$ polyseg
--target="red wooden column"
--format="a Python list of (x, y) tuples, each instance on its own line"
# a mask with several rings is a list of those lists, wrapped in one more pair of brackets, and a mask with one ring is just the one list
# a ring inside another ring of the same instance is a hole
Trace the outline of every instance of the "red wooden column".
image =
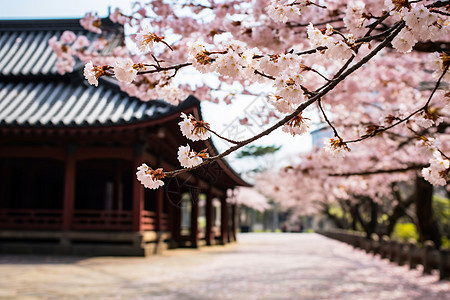
[(67, 155), (65, 161), (64, 189), (63, 200), (63, 213), (62, 217), (63, 219), (62, 230), (70, 230), (72, 222), (74, 209), (75, 190), (76, 168), (76, 160), (74, 154), (74, 146), (69, 146), (67, 151)]
[(225, 196), (222, 198), (221, 199), (221, 242), (222, 244), (226, 244), (228, 241), (228, 207)]
[(161, 231), (162, 231), (163, 228), (162, 223), (163, 208), (164, 194), (164, 187), (160, 187), (156, 192), (156, 230)]
[(199, 193), (195, 190), (191, 195), (192, 206), (191, 211), (191, 239), (192, 247), (196, 248), (198, 245), (198, 225), (199, 205)]
[(214, 219), (213, 221), (213, 204), (212, 202), (213, 198), (211, 188), (209, 188), (207, 195), (205, 208), (206, 220), (205, 237), (207, 246), (208, 245), (212, 245), (212, 231)]
[[(135, 176), (133, 179), (133, 189), (132, 210), (133, 214), (132, 231), (142, 231), (142, 215), (144, 208), (144, 186), (139, 182)], [(137, 144), (135, 146), (134, 169), (136, 173), (138, 167), (144, 162), (143, 160), (144, 144)]]

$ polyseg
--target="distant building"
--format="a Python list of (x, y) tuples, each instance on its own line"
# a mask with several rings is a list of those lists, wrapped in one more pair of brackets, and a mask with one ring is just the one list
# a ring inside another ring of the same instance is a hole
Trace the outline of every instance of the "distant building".
[[(192, 96), (176, 107), (162, 101), (143, 102), (124, 94), (112, 80), (101, 80), (98, 88), (88, 85), (82, 75), (83, 63), (77, 63), (72, 73), (63, 76), (57, 75), (54, 64), (57, 58), (48, 45), (48, 41), (53, 35), (60, 36), (65, 29), (91, 37), (96, 35), (83, 30), (77, 20), (27, 20), (23, 21), (0, 21), (0, 252), (99, 255), (148, 255), (169, 247), (193, 247), (225, 243), (235, 240), (235, 206), (226, 202), (226, 190), (237, 185), (248, 185), (222, 160), (212, 165), (165, 181), (164, 187), (157, 190), (145, 189), (135, 178), (136, 167), (144, 162), (153, 168), (162, 167), (166, 170), (178, 169), (177, 147), (188, 143), (179, 130), (180, 111), (201, 118), (200, 102)], [(211, 156), (218, 153), (209, 140), (190, 144), (197, 151), (207, 148)], [(107, 34), (111, 48), (123, 42), (123, 37), (119, 30), (118, 34)]]
[(324, 146), (324, 139), (329, 139), (333, 137), (333, 133), (330, 127), (326, 126), (324, 126), (310, 132), (312, 138), (312, 142), (313, 148), (323, 148)]

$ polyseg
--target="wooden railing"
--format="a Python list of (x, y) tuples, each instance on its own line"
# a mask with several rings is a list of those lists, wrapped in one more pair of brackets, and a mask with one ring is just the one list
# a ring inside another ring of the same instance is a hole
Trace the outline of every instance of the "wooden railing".
[(36, 210), (24, 209), (0, 209), (0, 228), (17, 229), (60, 229), (62, 225), (62, 210), (34, 209)]
[(143, 210), (141, 219), (142, 227), (143, 230), (156, 230), (156, 213), (152, 211), (144, 211)]
[(75, 210), (73, 216), (72, 222), (71, 229), (80, 230), (131, 230), (133, 218), (132, 211), (101, 210)]
[[(0, 229), (19, 229), (34, 230), (36, 229), (61, 230), (63, 217), (62, 210), (26, 209), (0, 209)], [(127, 231), (133, 230), (133, 215), (132, 211), (103, 210), (74, 210), (70, 227), (71, 230), (104, 230)], [(143, 211), (141, 219), (142, 225), (142, 230), (152, 230), (169, 231), (169, 226), (167, 213), (161, 216), (161, 228), (157, 228), (156, 223), (156, 213), (151, 211)]]
[(349, 244), (356, 248), (359, 248), (375, 255), (379, 254), (381, 258), (385, 258), (400, 265), (408, 264), (411, 269), (416, 268), (419, 264), (423, 265), (423, 274), (430, 274), (435, 269), (439, 270), (441, 280), (450, 280), (450, 250), (436, 250), (431, 241), (426, 241), (421, 248), (414, 243), (405, 243), (391, 240), (386, 235), (380, 240), (377, 235), (373, 235), (370, 239), (366, 238), (365, 234), (361, 232), (356, 232), (341, 230), (329, 230), (327, 231), (319, 231), (318, 233), (323, 235)]

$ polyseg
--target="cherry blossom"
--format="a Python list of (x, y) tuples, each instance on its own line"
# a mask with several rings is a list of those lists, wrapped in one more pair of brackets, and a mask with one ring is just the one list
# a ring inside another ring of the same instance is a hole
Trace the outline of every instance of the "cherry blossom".
[(203, 158), (208, 158), (209, 156), (207, 152), (206, 154), (206, 149), (198, 153), (192, 150), (191, 149), (189, 145), (189, 144), (185, 146), (180, 146), (178, 152), (178, 159), (180, 163), (183, 167), (187, 168), (199, 165), (203, 162)]
[(448, 174), (450, 165), (450, 161), (448, 159), (444, 159), (439, 151), (433, 151), (433, 158), (430, 159), (430, 167), (422, 169), (422, 174), (425, 179), (431, 183), (435, 185), (446, 185), (448, 178)]
[(347, 145), (343, 142), (341, 138), (333, 138), (329, 140), (328, 140), (324, 148), (326, 153), (327, 153), (334, 157), (345, 157), (345, 156), (350, 150)]
[(305, 118), (300, 115), (302, 114), (300, 114), (296, 116), (291, 120), (284, 125), (282, 129), (284, 132), (289, 133), (293, 135), (301, 135), (307, 132), (309, 126), (307, 123), (308, 118)]
[(300, 15), (301, 15), (301, 12), (298, 6), (298, 4), (294, 3), (296, 1), (284, 1), (272, 0), (270, 5), (267, 8), (267, 12), (268, 14), (274, 21), (286, 23), (289, 19), (294, 19)]
[(114, 68), (114, 72), (115, 76), (118, 80), (130, 83), (136, 79), (139, 66), (134, 64), (132, 60), (129, 58), (125, 59), (123, 59), (117, 60)]
[(98, 86), (98, 78), (103, 74), (103, 70), (98, 66), (93, 65), (92, 61), (91, 61), (85, 65), (84, 70), (84, 75), (87, 80), (88, 80), (89, 84), (93, 85)]
[(147, 188), (154, 189), (156, 189), (164, 185), (164, 183), (161, 179), (165, 176), (163, 171), (160, 169), (154, 170), (146, 165), (147, 164), (143, 164), (137, 168), (138, 172), (136, 172), (137, 179)]
[(88, 14), (87, 12), (83, 19), (80, 20), (80, 24), (86, 29), (93, 32), (101, 34), (102, 32), (100, 28), (101, 24), (101, 21), (99, 17), (95, 14), (93, 16), (93, 14), (89, 12)]
[(191, 115), (187, 116), (187, 114), (181, 113), (181, 118), (183, 119), (179, 124), (182, 134), (192, 141), (205, 140), (210, 138), (209, 125), (208, 123), (202, 121), (198, 121)]

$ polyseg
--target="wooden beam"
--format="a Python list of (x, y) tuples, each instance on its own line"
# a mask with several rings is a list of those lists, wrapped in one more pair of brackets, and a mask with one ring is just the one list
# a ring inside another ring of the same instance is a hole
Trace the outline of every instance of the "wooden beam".
[(103, 158), (101, 159), (110, 158), (116, 158), (120, 159), (133, 160), (134, 156), (133, 153), (133, 149), (130, 147), (80, 147), (77, 151), (76, 156), (77, 160), (81, 160), (97, 158)]
[(64, 147), (19, 147), (21, 146), (14, 147), (6, 146), (2, 146), (0, 149), (0, 157), (20, 158), (24, 157), (31, 158), (50, 158), (58, 160), (66, 160), (66, 153)]

